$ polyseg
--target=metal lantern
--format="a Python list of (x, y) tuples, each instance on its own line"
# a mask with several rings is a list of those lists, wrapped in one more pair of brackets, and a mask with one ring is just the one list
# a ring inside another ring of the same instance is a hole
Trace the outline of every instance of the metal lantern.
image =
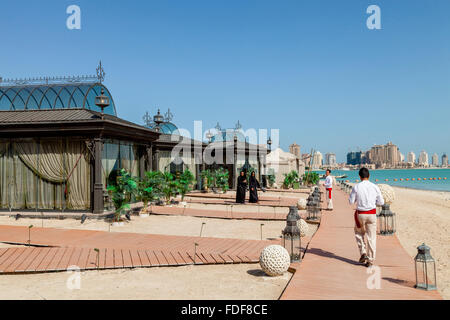
[(416, 283), (415, 288), (419, 289), (428, 290), (437, 290), (436, 271), (435, 261), (431, 255), (429, 247), (423, 244), (417, 248), (418, 252), (414, 260), (415, 260)]
[(309, 208), (309, 210), (307, 210), (307, 220), (310, 221), (317, 221), (319, 219), (319, 215), (320, 209), (316, 206)]
[(272, 139), (269, 137), (269, 138), (267, 141), (268, 149), (269, 153), (271, 151)]
[(99, 107), (101, 108), (101, 113), (103, 119), (104, 112), (104, 109), (110, 105), (110, 102), (109, 97), (105, 96), (104, 94), (104, 90), (102, 87), (101, 91), (101, 95), (95, 97), (95, 104)]
[(291, 262), (301, 262), (301, 241), (300, 230), (297, 223), (300, 218), (297, 207), (292, 206), (287, 217), (286, 222), (286, 227), (282, 232), (283, 242), (283, 246), (288, 252), (290, 256)]
[(318, 220), (318, 216), (319, 210), (318, 203), (312, 193), (308, 198), (307, 203), (307, 220), (310, 221), (314, 221)]
[(206, 135), (207, 140), (208, 138), (208, 143), (211, 143), (212, 141), (212, 139), (214, 136), (209, 130)]
[(160, 110), (159, 108), (158, 111), (156, 115), (154, 116), (153, 120), (156, 125), (155, 129), (158, 133), (160, 130), (160, 126), (164, 121), (164, 117), (161, 115)]
[(391, 235), (395, 234), (396, 230), (396, 217), (395, 213), (390, 210), (390, 205), (385, 203), (382, 207), (382, 209), (378, 215), (378, 226), (379, 234), (382, 235)]

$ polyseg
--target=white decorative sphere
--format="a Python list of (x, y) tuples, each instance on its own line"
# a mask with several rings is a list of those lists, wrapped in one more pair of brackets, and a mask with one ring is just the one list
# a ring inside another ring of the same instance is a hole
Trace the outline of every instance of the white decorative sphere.
[(393, 188), (389, 185), (385, 184), (380, 184), (377, 186), (381, 189), (380, 190), (385, 202), (385, 204), (391, 204), (394, 202), (395, 198), (395, 192)]
[(299, 199), (297, 203), (297, 206), (299, 210), (306, 210), (307, 206), (307, 200), (305, 199)]
[(301, 219), (299, 219), (297, 223), (298, 226), (300, 230), (300, 233), (301, 237), (305, 237), (307, 235), (309, 228), (309, 226), (305, 220)]
[(275, 183), (271, 186), (275, 189), (278, 189), (278, 185), (279, 184)]
[(270, 245), (262, 250), (260, 257), (260, 265), (263, 271), (268, 275), (274, 277), (283, 275), (288, 269), (290, 265), (290, 257), (288, 251), (280, 245)]

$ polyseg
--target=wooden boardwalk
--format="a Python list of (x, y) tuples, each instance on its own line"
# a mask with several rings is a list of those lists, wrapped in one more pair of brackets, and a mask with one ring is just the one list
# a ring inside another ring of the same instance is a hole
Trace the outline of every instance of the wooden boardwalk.
[[(272, 244), (279, 244), (281, 240), (267, 241), (190, 237), (128, 233), (113, 233), (98, 231), (53, 229), (49, 228), (31, 228), (31, 247), (16, 247), (0, 249), (0, 273), (50, 272), (61, 271), (66, 271), (69, 266), (78, 266), (81, 270), (127, 268), (166, 266), (177, 266), (193, 264), (222, 264), (245, 263), (257, 263), (262, 249), (266, 246)], [(0, 226), (0, 242), (16, 244), (28, 244), (28, 228), (13, 226)], [(194, 247), (196, 242), (198, 245), (195, 251)]]
[[(202, 196), (186, 196), (185, 199), (186, 202), (194, 203), (209, 204), (237, 205), (234, 198), (226, 197), (222, 198), (218, 198), (213, 196), (206, 196), (200, 197)], [(257, 205), (259, 206), (276, 207), (285, 207), (296, 206), (299, 198), (280, 197), (276, 198), (272, 196), (271, 198), (261, 199)]]
[[(347, 300), (372, 299), (376, 300), (437, 299), (442, 299), (436, 291), (428, 292), (414, 289), (415, 279), (414, 262), (401, 245), (396, 236), (378, 236), (377, 243), (377, 256), (373, 273), (368, 273), (368, 268), (358, 264), (359, 254), (354, 235), (354, 226), (353, 209), (348, 203), (346, 194), (337, 189), (334, 193), (334, 204), (335, 210), (332, 212), (324, 211), (320, 227), (318, 231), (310, 242), (303, 263), (292, 265), (295, 273), (281, 298), (285, 300), (303, 300), (330, 299)], [(376, 281), (370, 281), (376, 278), (378, 270), (381, 279), (380, 284), (380, 289), (368, 289), (376, 287)]]
[(150, 214), (159, 215), (164, 215), (187, 216), (206, 218), (228, 219), (257, 220), (283, 221), (286, 220), (287, 213), (274, 212), (270, 213), (264, 212), (239, 212), (236, 208), (227, 210), (214, 210), (206, 209), (186, 208), (178, 207), (156, 206), (151, 206)]

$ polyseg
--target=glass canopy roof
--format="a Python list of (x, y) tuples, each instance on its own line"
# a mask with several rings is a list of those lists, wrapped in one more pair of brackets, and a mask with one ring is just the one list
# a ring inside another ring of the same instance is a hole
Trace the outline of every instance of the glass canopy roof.
[(30, 110), (49, 109), (86, 109), (100, 112), (100, 108), (95, 105), (95, 97), (101, 94), (101, 89), (104, 88), (104, 95), (110, 98), (110, 106), (104, 109), (104, 113), (116, 116), (116, 108), (112, 97), (109, 91), (103, 84), (97, 83), (73, 83), (69, 84), (47, 84), (16, 86), (0, 86), (0, 111)]

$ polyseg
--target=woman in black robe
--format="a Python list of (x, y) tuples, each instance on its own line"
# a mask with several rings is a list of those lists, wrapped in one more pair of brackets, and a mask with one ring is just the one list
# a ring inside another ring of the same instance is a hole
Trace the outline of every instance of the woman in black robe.
[(250, 197), (249, 202), (252, 203), (258, 203), (258, 193), (257, 189), (262, 187), (260, 185), (260, 184), (256, 178), (256, 176), (254, 170), (251, 174), (249, 181)]
[(238, 176), (236, 195), (236, 203), (245, 203), (246, 194), (247, 186), (247, 180), (246, 175), (244, 171), (241, 171), (239, 178)]

